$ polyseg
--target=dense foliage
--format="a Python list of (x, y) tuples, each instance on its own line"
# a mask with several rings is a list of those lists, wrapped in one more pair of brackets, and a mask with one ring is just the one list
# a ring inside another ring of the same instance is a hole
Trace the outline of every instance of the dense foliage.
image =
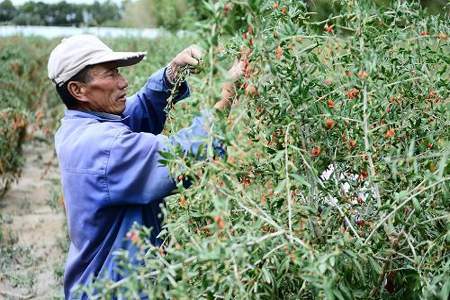
[(450, 292), (449, 135), (448, 116), (449, 94), (449, 20), (426, 16), (417, 5), (399, 1), (388, 7), (379, 7), (369, 1), (342, 1), (339, 13), (323, 21), (314, 21), (304, 5), (297, 0), (269, 1), (252, 0), (248, 1), (210, 1), (206, 7), (209, 17), (203, 28), (202, 40), (207, 50), (204, 72), (199, 76), (189, 78), (194, 92), (193, 98), (174, 106), (166, 129), (168, 134), (189, 123), (193, 113), (201, 107), (210, 107), (217, 97), (224, 66), (235, 56), (241, 55), (246, 64), (245, 78), (241, 85), (239, 102), (234, 106), (229, 117), (218, 115), (211, 132), (227, 144), (227, 158), (219, 159), (206, 152), (207, 159), (200, 161), (182, 155), (166, 154), (165, 159), (177, 178), (190, 178), (192, 185), (188, 190), (179, 183), (179, 194), (167, 198), (165, 229), (161, 235), (165, 242), (162, 248), (153, 248), (145, 237), (149, 229), (137, 228), (128, 236), (141, 250), (142, 266), (134, 268), (127, 264), (127, 253), (120, 253), (127, 276), (117, 283), (98, 281), (87, 290), (100, 292), (101, 297), (117, 295), (133, 298), (143, 291), (154, 298), (321, 299), (448, 299)]

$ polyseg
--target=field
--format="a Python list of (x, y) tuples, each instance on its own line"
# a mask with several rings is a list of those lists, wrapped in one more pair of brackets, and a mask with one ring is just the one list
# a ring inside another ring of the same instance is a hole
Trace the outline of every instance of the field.
[[(142, 290), (155, 298), (186, 299), (448, 299), (450, 292), (449, 90), (450, 86), (449, 22), (444, 18), (425, 14), (417, 5), (400, 2), (388, 7), (362, 1), (345, 1), (336, 13), (322, 21), (315, 20), (300, 1), (221, 1), (205, 6), (204, 13), (208, 17), (193, 36), (182, 38), (170, 37), (154, 41), (130, 40), (107, 40), (114, 50), (147, 50), (149, 54), (145, 62), (122, 71), (130, 83), (130, 91), (136, 91), (152, 72), (165, 65), (179, 51), (194, 41), (207, 50), (200, 74), (187, 76), (193, 95), (171, 108), (164, 133), (168, 135), (187, 125), (201, 109), (211, 107), (218, 98), (226, 67), (238, 56), (245, 61), (245, 72), (238, 91), (239, 97), (228, 115), (216, 113), (212, 136), (223, 141), (227, 149), (226, 158), (216, 158), (206, 148), (203, 161), (177, 153), (167, 153), (165, 161), (177, 178), (180, 174), (191, 180), (192, 186), (186, 190), (180, 183), (179, 193), (166, 199), (164, 249), (152, 247), (147, 240), (148, 229), (136, 227), (133, 242), (142, 249), (143, 266), (130, 267), (129, 276), (118, 282), (99, 281), (81, 289), (97, 298), (121, 295), (130, 300)], [(21, 176), (21, 144), (37, 140), (52, 143), (52, 135), (63, 109), (45, 76), (46, 57), (56, 41), (49, 43), (39, 39), (12, 38), (0, 41), (1, 77), (0, 131), (0, 172), (5, 189)], [(119, 253), (124, 266), (128, 266), (127, 253)]]

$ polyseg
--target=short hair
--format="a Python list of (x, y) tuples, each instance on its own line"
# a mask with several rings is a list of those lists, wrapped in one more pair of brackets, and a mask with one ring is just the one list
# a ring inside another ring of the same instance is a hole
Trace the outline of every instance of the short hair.
[(92, 79), (92, 78), (89, 73), (90, 69), (92, 69), (92, 66), (87, 66), (84, 68), (79, 72), (68, 80), (62, 85), (60, 86), (56, 85), (56, 90), (66, 107), (70, 109), (77, 107), (79, 100), (72, 96), (68, 89), (68, 83), (71, 81), (76, 81), (85, 83), (89, 83)]

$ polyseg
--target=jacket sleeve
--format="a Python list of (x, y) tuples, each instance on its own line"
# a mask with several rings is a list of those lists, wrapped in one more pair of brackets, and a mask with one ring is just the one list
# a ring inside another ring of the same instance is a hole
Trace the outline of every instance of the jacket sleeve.
[(191, 126), (183, 129), (171, 137), (167, 137), (163, 135), (156, 135), (149, 133), (139, 133), (128, 130), (121, 131), (116, 137), (111, 148), (106, 169), (106, 181), (108, 193), (108, 205), (146, 204), (152, 201), (160, 199), (170, 194), (177, 187), (174, 179), (170, 176), (168, 168), (159, 162), (162, 158), (159, 151), (169, 151), (174, 146), (180, 146), (184, 152), (197, 155), (200, 145), (207, 144), (209, 134), (208, 129), (209, 115), (204, 114), (195, 118)]
[[(154, 134), (158, 134), (162, 132), (166, 119), (166, 114), (165, 110), (168, 98), (171, 96), (171, 91), (172, 87), (169, 82), (167, 82), (165, 75), (166, 67), (156, 72), (149, 78), (144, 86), (135, 94), (127, 99), (126, 107), (122, 117), (127, 117), (125, 123), (130, 127), (132, 131), (139, 132), (146, 132)], [(190, 94), (189, 88), (186, 82), (183, 82), (178, 89), (177, 95), (175, 96), (174, 101), (175, 102), (179, 101), (189, 96)]]

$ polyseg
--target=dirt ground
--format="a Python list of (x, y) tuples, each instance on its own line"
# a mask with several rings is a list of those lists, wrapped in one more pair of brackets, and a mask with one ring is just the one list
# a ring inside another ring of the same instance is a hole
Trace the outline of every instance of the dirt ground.
[(60, 190), (57, 160), (51, 145), (41, 141), (34, 140), (25, 144), (24, 150), (25, 162), (22, 175), (18, 182), (12, 185), (6, 195), (0, 201), (0, 227), (3, 237), (0, 241), (0, 299), (62, 299), (62, 284), (63, 266), (68, 245), (66, 233), (64, 209)]

